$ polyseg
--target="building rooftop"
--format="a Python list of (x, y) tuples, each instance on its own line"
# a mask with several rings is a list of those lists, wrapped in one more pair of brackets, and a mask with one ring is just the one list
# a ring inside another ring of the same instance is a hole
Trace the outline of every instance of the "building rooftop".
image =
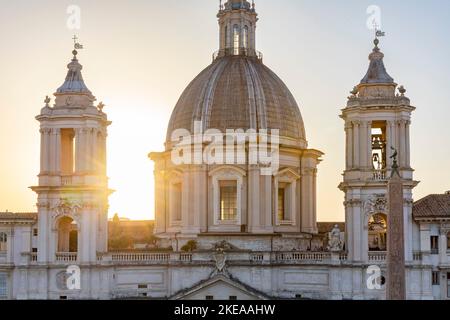
[(446, 192), (445, 194), (432, 194), (425, 197), (421, 199), (414, 203), (413, 208), (413, 217), (418, 219), (423, 218), (450, 218), (450, 192)]

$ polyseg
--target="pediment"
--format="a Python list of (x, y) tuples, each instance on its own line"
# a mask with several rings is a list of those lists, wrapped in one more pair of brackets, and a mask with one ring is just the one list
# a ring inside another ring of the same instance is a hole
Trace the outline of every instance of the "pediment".
[(254, 289), (222, 274), (220, 274), (201, 282), (191, 288), (182, 291), (172, 297), (171, 300), (206, 300), (206, 297), (212, 297), (216, 300), (228, 300), (232, 297), (235, 297), (239, 300), (267, 300), (268, 298), (263, 294), (258, 292)]

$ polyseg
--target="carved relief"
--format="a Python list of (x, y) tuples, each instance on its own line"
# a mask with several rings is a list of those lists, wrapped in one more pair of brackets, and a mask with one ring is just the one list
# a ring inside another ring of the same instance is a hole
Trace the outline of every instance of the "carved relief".
[(368, 230), (368, 223), (370, 216), (371, 216), (378, 213), (382, 213), (386, 214), (387, 212), (387, 198), (382, 194), (377, 194), (375, 195), (374, 195), (364, 203), (364, 213), (365, 217), (364, 222), (364, 228)]
[(54, 212), (52, 218), (55, 219), (58, 217), (63, 216), (68, 216), (74, 218), (78, 218), (81, 210), (82, 209), (82, 205), (76, 201), (65, 199), (61, 199), (58, 204), (53, 209)]

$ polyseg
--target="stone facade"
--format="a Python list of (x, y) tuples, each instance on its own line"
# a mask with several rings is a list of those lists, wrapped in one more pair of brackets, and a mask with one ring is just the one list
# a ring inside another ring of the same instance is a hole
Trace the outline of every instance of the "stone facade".
[[(412, 191), (416, 185), (410, 165), (409, 132), (412, 108), (403, 87), (398, 88), (386, 71), (377, 42), (370, 59), (369, 71), (350, 97), (342, 116), (345, 122), (346, 142), (346, 167), (340, 188), (345, 193), (346, 231), (333, 223), (319, 235), (316, 212), (316, 174), (322, 152), (308, 148), (300, 113), (292, 96), (278, 78), (262, 65), (261, 56), (253, 49), (257, 16), (254, 7), (247, 1), (229, 0), (220, 10), (221, 48), (215, 59), (221, 72), (233, 64), (217, 63), (220, 59), (233, 59), (247, 65), (235, 74), (228, 69), (230, 80), (245, 75), (247, 87), (235, 94), (245, 100), (242, 106), (251, 116), (243, 129), (271, 129), (262, 119), (276, 119), (280, 112), (293, 112), (295, 123), (280, 121), (280, 168), (272, 175), (260, 175), (262, 165), (174, 165), (170, 156), (173, 145), (166, 144), (166, 152), (150, 154), (155, 163), (156, 215), (155, 235), (160, 238), (156, 249), (144, 251), (111, 251), (107, 246), (108, 225), (107, 216), (109, 190), (106, 175), (106, 139), (109, 122), (101, 104), (94, 106), (95, 99), (84, 83), (76, 51), (63, 85), (57, 90), (55, 104), (51, 107), (49, 97), (37, 119), (41, 125), (41, 169), (38, 185), (31, 188), (37, 193), (37, 214), (0, 213), (0, 299), (116, 299), (129, 298), (208, 299), (385, 299), (386, 291), (382, 279), (386, 272), (386, 251), (382, 250), (386, 241), (387, 191), (392, 146), (398, 150), (403, 189), (404, 240), (406, 264), (406, 299), (450, 299), (450, 264), (448, 239), (450, 212), (437, 212), (419, 201), (414, 216)], [(203, 87), (202, 100), (197, 102), (197, 115), (206, 115), (205, 129), (214, 121), (231, 121), (244, 116), (238, 112), (225, 112), (225, 119), (219, 118), (221, 104), (207, 98), (227, 99), (225, 92), (213, 88), (216, 78)], [(222, 192), (228, 192), (230, 207), (222, 206)], [(279, 96), (278, 103), (262, 98)], [(279, 93), (269, 95), (268, 84)], [(265, 117), (253, 117), (255, 109)], [(249, 102), (249, 89), (256, 99)], [(191, 112), (186, 119), (195, 119)], [(285, 199), (281, 210), (280, 199)]]

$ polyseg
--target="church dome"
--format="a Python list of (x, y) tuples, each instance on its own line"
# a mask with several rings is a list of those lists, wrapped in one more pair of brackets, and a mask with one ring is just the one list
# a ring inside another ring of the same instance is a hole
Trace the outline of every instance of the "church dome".
[(202, 120), (203, 130), (213, 128), (225, 133), (227, 129), (269, 129), (280, 129), (280, 141), (306, 149), (306, 141), (304, 125), (299, 108), (293, 96), (287, 87), (278, 76), (262, 63), (261, 59), (255, 56), (243, 54), (220, 56), (190, 83), (181, 96), (174, 110), (168, 127), (167, 140), (169, 142), (173, 131), (177, 129), (186, 129), (194, 133), (194, 122)]

